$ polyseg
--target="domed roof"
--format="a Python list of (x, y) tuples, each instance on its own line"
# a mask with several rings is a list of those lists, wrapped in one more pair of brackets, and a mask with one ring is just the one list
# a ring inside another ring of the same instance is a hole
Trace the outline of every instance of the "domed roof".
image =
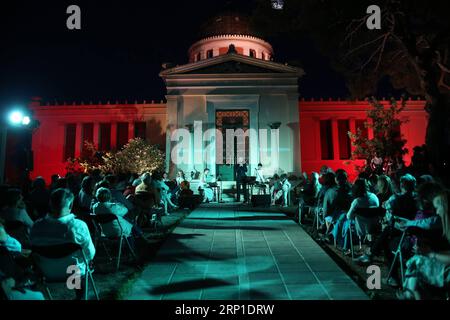
[(262, 38), (260, 33), (253, 27), (248, 17), (239, 13), (227, 12), (218, 15), (207, 21), (202, 27), (198, 35), (199, 38), (202, 39), (215, 36), (228, 35), (240, 35), (253, 36), (258, 38)]

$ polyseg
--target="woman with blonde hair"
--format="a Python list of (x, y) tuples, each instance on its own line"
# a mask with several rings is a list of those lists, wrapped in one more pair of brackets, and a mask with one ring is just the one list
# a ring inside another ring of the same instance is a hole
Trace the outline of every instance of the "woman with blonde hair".
[(424, 244), (418, 243), (415, 249), (415, 254), (407, 263), (407, 268), (403, 291), (400, 291), (397, 295), (399, 299), (414, 299), (418, 300), (423, 298), (423, 290), (421, 290), (424, 286), (442, 288), (447, 287), (450, 283), (450, 249), (450, 220), (450, 215), (448, 206), (449, 194), (447, 190), (442, 186), (434, 182), (429, 183), (424, 183), (418, 190), (419, 197), (432, 203), (442, 223), (442, 235), (446, 241), (445, 245), (447, 250), (441, 251), (434, 250)]

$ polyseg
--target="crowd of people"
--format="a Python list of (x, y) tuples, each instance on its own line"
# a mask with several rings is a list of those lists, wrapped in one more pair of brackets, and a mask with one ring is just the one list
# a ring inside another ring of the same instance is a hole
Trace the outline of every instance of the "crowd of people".
[(324, 166), (319, 173), (312, 173), (301, 187), (299, 209), (300, 223), (309, 214), (313, 220), (319, 239), (342, 250), (343, 254), (354, 256), (353, 243), (367, 243), (367, 251), (354, 259), (354, 263), (365, 265), (384, 263), (390, 272), (384, 283), (399, 289), (396, 296), (400, 299), (421, 299), (448, 294), (450, 279), (450, 231), (448, 203), (449, 198), (448, 191), (433, 177), (425, 174), (416, 177), (407, 172), (400, 176), (395, 176), (361, 173), (352, 184), (348, 181), (346, 172), (342, 169), (334, 171)]
[[(30, 188), (20, 189), (13, 186), (4, 185), (0, 186), (0, 247), (1, 251), (0, 274), (3, 295), (10, 299), (44, 299), (42, 293), (30, 289), (35, 288), (37, 271), (47, 279), (58, 281), (67, 278), (66, 268), (73, 256), (62, 260), (48, 259), (33, 252), (34, 248), (71, 243), (78, 244), (82, 250), (74, 260), (80, 271), (80, 276), (84, 278), (88, 269), (84, 260), (91, 265), (96, 253), (96, 240), (100, 235), (112, 239), (117, 239), (123, 236), (130, 240), (130, 244), (147, 243), (142, 229), (161, 222), (162, 217), (181, 207), (193, 209), (197, 203), (189, 184), (182, 171), (178, 172), (176, 179), (170, 180), (167, 174), (156, 171), (152, 173), (145, 173), (140, 176), (128, 175), (103, 174), (99, 171), (95, 171), (90, 174), (76, 175), (69, 174), (65, 177), (53, 176), (49, 184), (41, 177), (35, 178)], [(94, 217), (101, 215), (116, 216), (112, 221), (98, 225)], [(85, 290), (84, 286), (76, 291), (76, 298), (81, 299)]]
[[(334, 171), (327, 167), (296, 179), (283, 174), (268, 178), (264, 176), (262, 166), (255, 168), (256, 185), (260, 194), (268, 192), (273, 205), (289, 206), (290, 198), (299, 199), (299, 220), (302, 224), (306, 216), (310, 215), (320, 235), (320, 240), (340, 248), (345, 255), (354, 255), (352, 243), (358, 242), (367, 244), (367, 251), (354, 259), (355, 263), (366, 265), (382, 262), (391, 269), (386, 284), (399, 288), (398, 299), (421, 299), (448, 289), (450, 278), (450, 229), (448, 205), (448, 191), (430, 175), (415, 176), (409, 173), (394, 175), (361, 173), (353, 183), (349, 181), (347, 172), (341, 169)], [(0, 248), (3, 252), (0, 267), (0, 278), (3, 294), (10, 299), (44, 299), (44, 295), (34, 290), (33, 276), (35, 263), (47, 279), (67, 278), (66, 270), (43, 258), (35, 259), (33, 247), (70, 243), (74, 243), (80, 246), (85, 259), (77, 258), (75, 263), (81, 271), (81, 277), (85, 277), (96, 255), (96, 238), (99, 230), (92, 216), (115, 215), (115, 219), (101, 226), (101, 235), (111, 238), (126, 236), (133, 245), (146, 240), (142, 230), (161, 221), (161, 217), (179, 208), (194, 208), (198, 203), (212, 201), (215, 181), (206, 168), (200, 179), (199, 196), (195, 196), (182, 170), (178, 171), (174, 179), (169, 179), (168, 174), (157, 171), (140, 175), (125, 175), (103, 174), (99, 171), (81, 175), (53, 176), (48, 185), (42, 177), (35, 178), (30, 188), (21, 189), (6, 185), (0, 186)], [(83, 297), (85, 287), (75, 291), (77, 299)], [(402, 259), (397, 259), (396, 251), (400, 248)], [(11, 260), (4, 260), (5, 253)], [(243, 164), (241, 170), (245, 174)]]

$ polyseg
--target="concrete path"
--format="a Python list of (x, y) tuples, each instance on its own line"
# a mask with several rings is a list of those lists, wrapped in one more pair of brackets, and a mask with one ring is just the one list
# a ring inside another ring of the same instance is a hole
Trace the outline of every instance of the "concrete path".
[(341, 300), (368, 299), (366, 295), (309, 236), (304, 230), (283, 214), (248, 212), (237, 211), (231, 206), (219, 207), (199, 208), (189, 215), (174, 231), (163, 245), (155, 258), (144, 270), (132, 287), (126, 299), (189, 299), (243, 299), (324, 300), (337, 299)]

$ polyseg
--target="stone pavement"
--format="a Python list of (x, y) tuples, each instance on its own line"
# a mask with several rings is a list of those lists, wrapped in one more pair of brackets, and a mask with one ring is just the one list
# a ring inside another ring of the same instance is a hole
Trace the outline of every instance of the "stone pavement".
[(132, 286), (125, 298), (138, 300), (147, 299), (179, 299), (183, 300), (210, 299), (235, 299), (246, 300), (251, 299), (316, 300), (356, 300), (369, 299), (366, 295), (310, 237), (302, 228), (283, 214), (271, 213), (237, 211), (235, 206), (227, 205), (222, 207), (212, 205), (196, 209), (177, 227), (162, 246), (154, 259), (143, 271)]

